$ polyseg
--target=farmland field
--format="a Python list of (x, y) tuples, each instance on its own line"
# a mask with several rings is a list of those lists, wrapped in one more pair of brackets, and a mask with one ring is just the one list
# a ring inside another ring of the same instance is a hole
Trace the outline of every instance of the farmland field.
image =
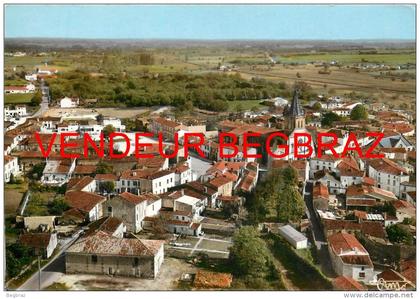
[(33, 96), (33, 94), (5, 94), (4, 96), (4, 100), (5, 104), (26, 104), (30, 103)]
[(398, 64), (415, 63), (416, 61), (415, 52), (401, 53), (388, 53), (370, 54), (348, 53), (336, 52), (338, 53), (319, 53), (289, 54), (276, 56), (277, 63), (306, 63), (314, 61), (329, 62), (334, 60), (344, 64), (353, 63), (359, 63), (363, 62), (370, 63), (384, 63), (394, 65)]

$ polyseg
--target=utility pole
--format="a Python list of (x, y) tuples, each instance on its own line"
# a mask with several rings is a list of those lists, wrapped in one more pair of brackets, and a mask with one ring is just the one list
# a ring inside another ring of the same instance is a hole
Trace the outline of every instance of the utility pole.
[(41, 290), (41, 271), (40, 260), (40, 256), (38, 256), (38, 289)]

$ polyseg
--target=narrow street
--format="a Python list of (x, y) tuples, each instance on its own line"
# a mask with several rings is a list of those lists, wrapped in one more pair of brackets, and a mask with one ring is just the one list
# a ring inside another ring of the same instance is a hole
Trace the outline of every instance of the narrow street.
[(34, 273), (29, 279), (17, 289), (21, 291), (32, 290), (39, 290), (39, 280), (41, 280), (41, 290), (59, 279), (63, 275), (65, 271), (65, 251), (77, 240), (80, 235), (81, 231), (79, 231), (71, 237), (67, 239), (59, 241), (61, 246), (59, 251), (46, 265), (41, 268), (41, 278), (39, 278), (39, 272)]
[(317, 248), (318, 257), (322, 272), (329, 278), (335, 277), (335, 274), (332, 268), (331, 261), (329, 256), (328, 247), (320, 222), (313, 207), (312, 200), (312, 194), (313, 182), (306, 182), (304, 191), (305, 193), (304, 198), (307, 209), (306, 210), (307, 216), (310, 221), (311, 225), (311, 229), (316, 248)]
[(48, 110), (49, 106), (49, 102), (50, 96), (49, 87), (45, 85), (44, 81), (41, 81), (40, 88), (42, 95), (42, 102), (41, 102), (39, 110), (33, 114), (33, 117), (39, 117), (41, 116)]

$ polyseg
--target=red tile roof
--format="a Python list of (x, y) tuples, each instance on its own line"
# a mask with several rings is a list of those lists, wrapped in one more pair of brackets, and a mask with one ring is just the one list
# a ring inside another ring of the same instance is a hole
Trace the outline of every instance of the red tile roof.
[(152, 119), (153, 122), (165, 127), (176, 128), (180, 126), (182, 125), (178, 123), (171, 120), (166, 119), (159, 117)]
[(415, 209), (415, 206), (409, 202), (404, 200), (396, 200), (398, 201), (393, 201), (392, 204), (397, 210), (399, 209), (406, 208), (411, 209)]
[(333, 285), (336, 290), (345, 291), (366, 291), (368, 287), (363, 286), (362, 284), (350, 277), (344, 276), (339, 276), (332, 281)]
[(414, 283), (416, 282), (416, 260), (407, 260), (405, 261), (401, 261), (400, 264), (400, 270), (402, 275), (410, 281)]
[(81, 191), (68, 191), (65, 195), (65, 201), (68, 203), (70, 207), (78, 209), (82, 211), (83, 212), (90, 212), (96, 205), (101, 203), (105, 201), (105, 197), (103, 197), (99, 195), (93, 193)]
[(402, 175), (407, 175), (408, 173), (405, 169), (394, 162), (386, 158), (383, 158), (379, 159), (371, 159), (369, 162), (369, 166), (370, 166), (376, 170), (382, 172), (395, 175), (399, 175), (404, 174)]
[(97, 166), (93, 165), (77, 165), (75, 168), (74, 173), (77, 174), (94, 174), (97, 168)]
[(117, 181), (118, 179), (119, 178), (115, 175), (110, 173), (106, 174), (96, 174), (95, 179), (95, 180), (102, 181)]
[(313, 188), (313, 199), (318, 198), (323, 198), (328, 200), (329, 199), (329, 195), (328, 188), (327, 186), (319, 182), (316, 182)]
[(132, 203), (136, 205), (148, 199), (146, 198), (141, 196), (135, 195), (131, 193), (127, 192), (122, 192), (124, 193), (119, 194), (118, 197), (128, 202)]
[(85, 176), (81, 178), (71, 178), (68, 183), (67, 186), (67, 190), (75, 190), (80, 191), (94, 181), (95, 180), (91, 177), (89, 176)]
[(39, 249), (47, 248), (51, 238), (51, 234), (49, 233), (27, 233), (20, 235), (19, 240), (20, 243), (26, 246), (34, 248), (41, 248)]
[(74, 253), (82, 253), (103, 255), (126, 256), (155, 256), (163, 245), (164, 241), (158, 240), (147, 240), (132, 238), (119, 238), (113, 237), (102, 231), (100, 231), (95, 234), (84, 237), (76, 241), (73, 245), (68, 248), (67, 252)]
[(218, 188), (232, 182), (232, 179), (228, 178), (224, 176), (218, 176), (208, 182), (211, 185), (217, 188)]

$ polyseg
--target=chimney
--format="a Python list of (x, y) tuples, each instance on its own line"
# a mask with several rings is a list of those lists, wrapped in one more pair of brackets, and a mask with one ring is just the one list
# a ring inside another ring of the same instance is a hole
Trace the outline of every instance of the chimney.
[(208, 191), (208, 190), (207, 186), (204, 186), (204, 192), (207, 193)]
[(184, 196), (184, 189), (181, 189), (181, 195)]

